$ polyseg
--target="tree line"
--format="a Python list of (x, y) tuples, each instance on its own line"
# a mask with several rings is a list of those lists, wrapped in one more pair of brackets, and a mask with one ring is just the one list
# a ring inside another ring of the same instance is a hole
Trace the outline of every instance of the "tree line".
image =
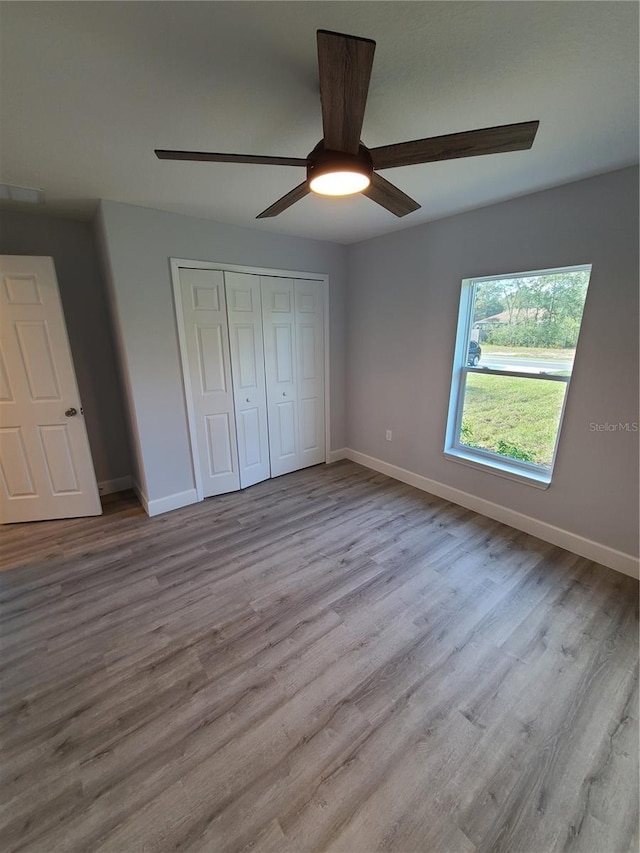
[(474, 325), (480, 329), (480, 341), (490, 344), (527, 347), (574, 348), (577, 342), (590, 273), (584, 270), (534, 276), (478, 282), (475, 286), (475, 295), (473, 319)]

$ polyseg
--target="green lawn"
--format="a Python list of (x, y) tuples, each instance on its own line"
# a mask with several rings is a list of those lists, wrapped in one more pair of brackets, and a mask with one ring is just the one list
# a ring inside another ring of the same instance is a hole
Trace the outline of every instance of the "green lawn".
[(489, 450), (511, 458), (522, 459), (543, 465), (551, 465), (559, 420), (566, 387), (565, 382), (468, 373), (460, 441), (468, 446)]
[(556, 348), (528, 347), (490, 344), (482, 343), (482, 350), (487, 355), (494, 353), (509, 353), (518, 356), (534, 357), (546, 359), (553, 358), (563, 358), (561, 359), (573, 358), (575, 354), (575, 347), (571, 348)]

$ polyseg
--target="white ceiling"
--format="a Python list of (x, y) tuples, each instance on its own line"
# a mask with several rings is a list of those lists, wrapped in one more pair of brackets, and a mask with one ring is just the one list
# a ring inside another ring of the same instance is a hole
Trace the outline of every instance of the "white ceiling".
[[(628, 2), (2, 2), (2, 181), (44, 189), (48, 209), (76, 217), (91, 215), (100, 197), (271, 231), (348, 243), (635, 163), (638, 159), (638, 4)], [(362, 137), (368, 147), (477, 128), (540, 119), (540, 128), (532, 150), (386, 170), (382, 174), (420, 202), (422, 209), (400, 220), (363, 196), (329, 201), (310, 195), (273, 220), (254, 220), (259, 212), (304, 179), (304, 170), (291, 167), (160, 162), (152, 153), (155, 147), (304, 157), (322, 136), (318, 87), (315, 32), (318, 27), (376, 39), (377, 47)]]

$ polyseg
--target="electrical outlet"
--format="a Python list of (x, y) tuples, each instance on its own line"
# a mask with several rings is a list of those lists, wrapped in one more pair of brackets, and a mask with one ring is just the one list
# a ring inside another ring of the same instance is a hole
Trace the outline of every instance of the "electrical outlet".
[(392, 441), (392, 430), (388, 429), (386, 431), (386, 440), (388, 441)]

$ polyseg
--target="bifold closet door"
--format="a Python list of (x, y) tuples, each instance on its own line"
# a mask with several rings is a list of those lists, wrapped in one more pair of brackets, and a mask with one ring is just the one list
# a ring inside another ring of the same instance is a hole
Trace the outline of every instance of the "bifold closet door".
[(226, 305), (224, 275), (222, 271), (180, 268), (180, 289), (184, 339), (188, 363), (187, 370), (191, 394), (192, 418), (197, 446), (193, 448), (195, 465), (199, 468), (204, 497), (225, 493), (239, 489), (240, 485)]
[(225, 282), (235, 416), (238, 448), (240, 487), (244, 488), (269, 478), (270, 474), (269, 444), (267, 420), (260, 278), (256, 275), (224, 271)]
[(324, 337), (322, 284), (318, 282), (263, 276), (261, 281), (270, 455), (272, 477), (325, 461), (324, 428)]

